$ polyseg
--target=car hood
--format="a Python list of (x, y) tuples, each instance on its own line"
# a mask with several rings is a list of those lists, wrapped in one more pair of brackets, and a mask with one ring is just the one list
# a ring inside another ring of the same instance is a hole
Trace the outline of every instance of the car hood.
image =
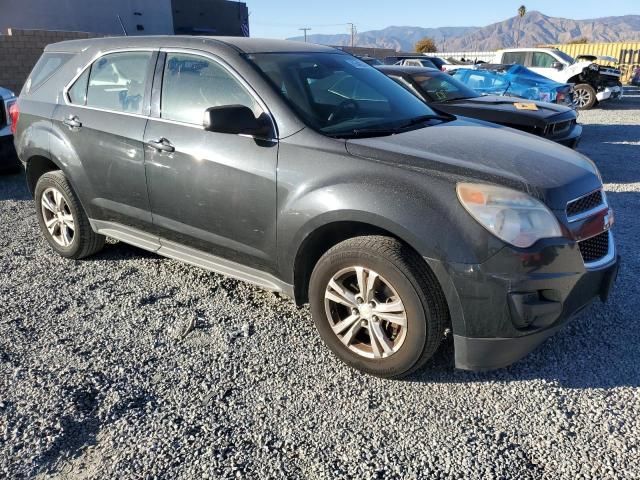
[(347, 140), (346, 148), (351, 155), (455, 181), (477, 181), (502, 185), (524, 191), (540, 199), (553, 209), (564, 210), (567, 202), (600, 187), (601, 181), (595, 164), (584, 156), (570, 149), (519, 131), (471, 119), (461, 117), (457, 120), (390, 136)]
[[(466, 116), (492, 122), (505, 123), (516, 125), (529, 125), (533, 126), (544, 125), (553, 117), (560, 116), (564, 119), (575, 118), (576, 116), (572, 109), (561, 105), (550, 103), (499, 96), (482, 96), (473, 98), (456, 100), (443, 103), (434, 103), (433, 106), (438, 109), (451, 114)], [(526, 104), (535, 104), (538, 110), (523, 110), (516, 107), (517, 103)]]

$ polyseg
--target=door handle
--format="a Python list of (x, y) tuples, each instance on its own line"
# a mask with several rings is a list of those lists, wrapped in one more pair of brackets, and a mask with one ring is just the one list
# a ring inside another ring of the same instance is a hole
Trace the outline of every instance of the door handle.
[(147, 145), (156, 150), (171, 153), (175, 151), (175, 147), (171, 143), (170, 141), (165, 138), (161, 138), (154, 141), (147, 141)]
[(77, 116), (70, 116), (64, 120), (63, 123), (67, 126), (72, 129), (75, 128), (81, 128), (82, 124)]

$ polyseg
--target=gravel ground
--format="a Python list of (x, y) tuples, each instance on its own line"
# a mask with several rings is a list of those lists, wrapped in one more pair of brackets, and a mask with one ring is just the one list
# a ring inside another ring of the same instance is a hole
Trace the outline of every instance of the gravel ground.
[(54, 255), (39, 235), (34, 209), (20, 175), (0, 179), (0, 478), (81, 478), (461, 478), (640, 478), (640, 329), (637, 278), (640, 273), (638, 208), (640, 204), (640, 90), (630, 88), (625, 102), (579, 115), (586, 128), (580, 150), (599, 163), (617, 217), (616, 238), (624, 261), (617, 286), (608, 305), (594, 304), (534, 353), (512, 367), (491, 373), (475, 374), (453, 370), (451, 345), (445, 345), (424, 372), (406, 381), (384, 381), (352, 371), (333, 358), (317, 336), (307, 309), (297, 309), (290, 301), (241, 283), (113, 242), (98, 255), (85, 261), (68, 261)]

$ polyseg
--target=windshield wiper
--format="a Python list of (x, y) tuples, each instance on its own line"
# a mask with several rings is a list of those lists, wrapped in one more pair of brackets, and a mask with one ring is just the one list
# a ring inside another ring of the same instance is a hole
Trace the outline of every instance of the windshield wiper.
[(382, 136), (387, 136), (404, 132), (412, 127), (431, 120), (452, 121), (455, 117), (451, 116), (434, 114), (430, 114), (413, 118), (402, 124), (397, 126), (389, 127), (356, 128), (352, 130), (328, 135), (333, 137), (340, 138), (351, 137), (349, 138)]
[(396, 134), (402, 131), (404, 128), (396, 127), (393, 128), (389, 127), (382, 128), (358, 128), (346, 133), (340, 134), (341, 137), (362, 137), (369, 136), (367, 137), (378, 136), (386, 136)]
[(404, 128), (419, 124), (431, 120), (436, 120), (449, 121), (453, 119), (454, 117), (446, 115), (430, 114), (429, 115), (425, 115), (413, 118), (407, 123), (400, 128)]

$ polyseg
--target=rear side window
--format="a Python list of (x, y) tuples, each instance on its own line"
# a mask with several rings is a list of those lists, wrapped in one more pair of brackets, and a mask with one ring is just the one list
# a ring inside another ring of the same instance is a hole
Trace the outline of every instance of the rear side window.
[(47, 52), (42, 55), (32, 70), (32, 71), (24, 86), (23, 93), (28, 94), (34, 91), (48, 80), (52, 76), (67, 62), (72, 58), (73, 54), (52, 52)]
[(205, 110), (211, 107), (237, 105), (249, 107), (257, 117), (263, 112), (249, 92), (224, 68), (211, 60), (199, 56), (183, 54), (168, 54), (165, 65), (161, 101), (161, 117), (165, 119), (187, 123), (201, 125), (203, 121)]
[(525, 65), (526, 58), (527, 52), (507, 52), (503, 54), (502, 63), (505, 64), (514, 64)]
[[(87, 106), (120, 112), (141, 114), (143, 110), (145, 91), (149, 69), (150, 60), (152, 56), (152, 52), (128, 52), (126, 53), (116, 53), (103, 56), (93, 64), (89, 75), (86, 102)], [(81, 86), (78, 85), (79, 97), (81, 103)]]

